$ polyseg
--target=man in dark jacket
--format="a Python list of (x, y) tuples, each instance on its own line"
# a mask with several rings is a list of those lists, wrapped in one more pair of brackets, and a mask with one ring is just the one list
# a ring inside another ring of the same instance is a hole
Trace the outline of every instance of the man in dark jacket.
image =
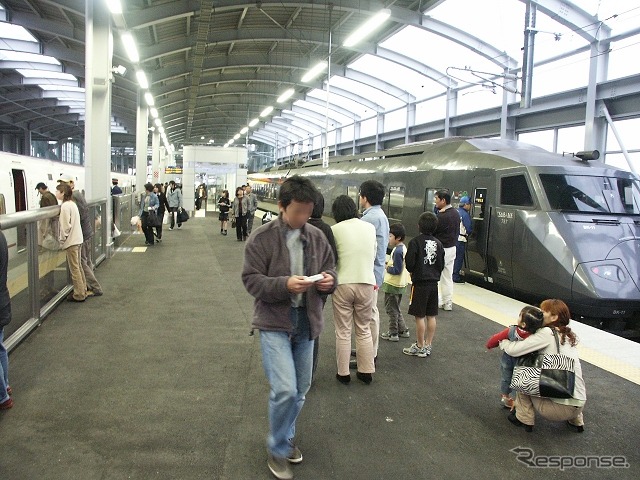
[(456, 256), (456, 248), (460, 227), (460, 217), (457, 210), (451, 204), (451, 196), (448, 190), (438, 190), (435, 194), (435, 204), (438, 210), (437, 216), (438, 224), (434, 236), (441, 242), (445, 252), (445, 263), (439, 283), (439, 304), (445, 311), (452, 311), (453, 279), (453, 269)]
[[(331, 247), (322, 231), (308, 224), (318, 192), (309, 179), (297, 175), (285, 180), (280, 189), (278, 203), (280, 214), (278, 218), (258, 228), (249, 238), (246, 245), (242, 279), (246, 289), (255, 299), (252, 327), (259, 330), (263, 367), (270, 386), (269, 405), (269, 433), (267, 439), (268, 457), (267, 466), (278, 479), (294, 478), (290, 463), (301, 463), (302, 454), (294, 442), (296, 420), (305, 401), (305, 396), (311, 385), (313, 344), (323, 328), (323, 297), (332, 292), (337, 284), (337, 276)], [(318, 275), (318, 280), (306, 278)]]
[(4, 327), (11, 322), (11, 301), (9, 292), (7, 286), (8, 262), (8, 248), (6, 239), (3, 232), (0, 230), (0, 410), (5, 410), (13, 407), (13, 401), (10, 396), (12, 392), (8, 382), (8, 355), (3, 343), (4, 339)]

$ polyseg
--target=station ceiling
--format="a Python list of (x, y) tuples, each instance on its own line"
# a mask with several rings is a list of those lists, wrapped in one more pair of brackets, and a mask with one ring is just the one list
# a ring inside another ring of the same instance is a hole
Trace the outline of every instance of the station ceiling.
[[(501, 69), (515, 68), (518, 62), (505, 52), (462, 30), (434, 19), (428, 14), (446, 0), (410, 0), (380, 1), (368, 0), (304, 1), (284, 0), (274, 1), (122, 0), (123, 14), (113, 16), (114, 51), (113, 64), (128, 67), (125, 76), (114, 75), (112, 87), (112, 146), (135, 146), (136, 113), (139, 89), (134, 71), (144, 69), (150, 81), (149, 87), (170, 144), (225, 143), (253, 119), (259, 118), (258, 124), (248, 131), (248, 138), (272, 145), (279, 136), (281, 142), (294, 141), (322, 130), (330, 115), (317, 112), (327, 101), (307, 94), (325, 88), (322, 78), (305, 84), (301, 78), (316, 62), (330, 60), (331, 74), (340, 76), (362, 86), (362, 91), (335, 88), (330, 107), (335, 114), (357, 119), (358, 115), (349, 105), (355, 102), (372, 111), (385, 111), (375, 92), (408, 103), (416, 98), (407, 90), (385, 81), (382, 77), (349, 68), (357, 59), (369, 54), (409, 69), (446, 89), (454, 80), (433, 66), (382, 47), (381, 43), (409, 25), (431, 32), (458, 43)], [(82, 137), (84, 132), (83, 89), (85, 81), (85, 0), (1, 0), (8, 22), (25, 27), (37, 41), (37, 46), (23, 40), (12, 40), (10, 44), (59, 60), (59, 65), (45, 65), (44, 69), (64, 73), (55, 85), (66, 82), (68, 89), (49, 92), (42, 87), (42, 79), (28, 79), (24, 71), (30, 59), (0, 58), (0, 132), (15, 134), (28, 129), (35, 135), (53, 139)], [(539, 9), (569, 29), (592, 24), (595, 19), (570, 2), (555, 0), (534, 0)], [(346, 37), (383, 8), (389, 9), (390, 18), (365, 41), (353, 47), (343, 46)], [(141, 60), (135, 65), (127, 57), (119, 36), (126, 31), (133, 33)], [(281, 105), (275, 102), (283, 92), (294, 88), (294, 96)], [(293, 105), (298, 100), (305, 100), (319, 108), (306, 109)], [(276, 107), (272, 113), (261, 118), (260, 114), (268, 106)], [(587, 43), (592, 34), (585, 30), (582, 35)]]

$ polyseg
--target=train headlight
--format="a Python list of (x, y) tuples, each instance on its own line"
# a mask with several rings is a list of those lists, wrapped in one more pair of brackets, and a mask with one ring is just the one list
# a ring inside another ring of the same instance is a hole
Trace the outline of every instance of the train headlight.
[(591, 271), (596, 275), (607, 280), (618, 282), (622, 282), (626, 280), (626, 276), (624, 272), (621, 268), (616, 265), (612, 264), (604, 264), (602, 265), (592, 266)]

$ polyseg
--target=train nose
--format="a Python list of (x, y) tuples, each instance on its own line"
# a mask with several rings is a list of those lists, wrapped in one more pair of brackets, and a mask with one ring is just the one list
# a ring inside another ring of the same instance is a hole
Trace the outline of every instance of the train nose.
[(638, 266), (638, 258), (640, 258), (640, 239), (634, 239), (621, 242), (612, 249), (603, 260), (580, 263), (576, 269), (573, 280), (572, 291), (574, 298), (582, 296), (593, 297), (604, 299), (611, 299), (640, 300), (640, 270)]

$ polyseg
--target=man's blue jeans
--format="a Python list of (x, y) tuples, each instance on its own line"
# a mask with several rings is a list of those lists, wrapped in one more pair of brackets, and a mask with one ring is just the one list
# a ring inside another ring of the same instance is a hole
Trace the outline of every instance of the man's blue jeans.
[(304, 404), (305, 396), (311, 386), (313, 347), (313, 341), (309, 339), (310, 335), (309, 324), (306, 308), (292, 308), (290, 316), (293, 327), (293, 333), (274, 331), (260, 331), (260, 337), (263, 365), (267, 379), (270, 385), (269, 406), (269, 419), (270, 429), (267, 441), (268, 449), (272, 455), (280, 457), (288, 457), (291, 452), (291, 441), (295, 435), (295, 422)]

